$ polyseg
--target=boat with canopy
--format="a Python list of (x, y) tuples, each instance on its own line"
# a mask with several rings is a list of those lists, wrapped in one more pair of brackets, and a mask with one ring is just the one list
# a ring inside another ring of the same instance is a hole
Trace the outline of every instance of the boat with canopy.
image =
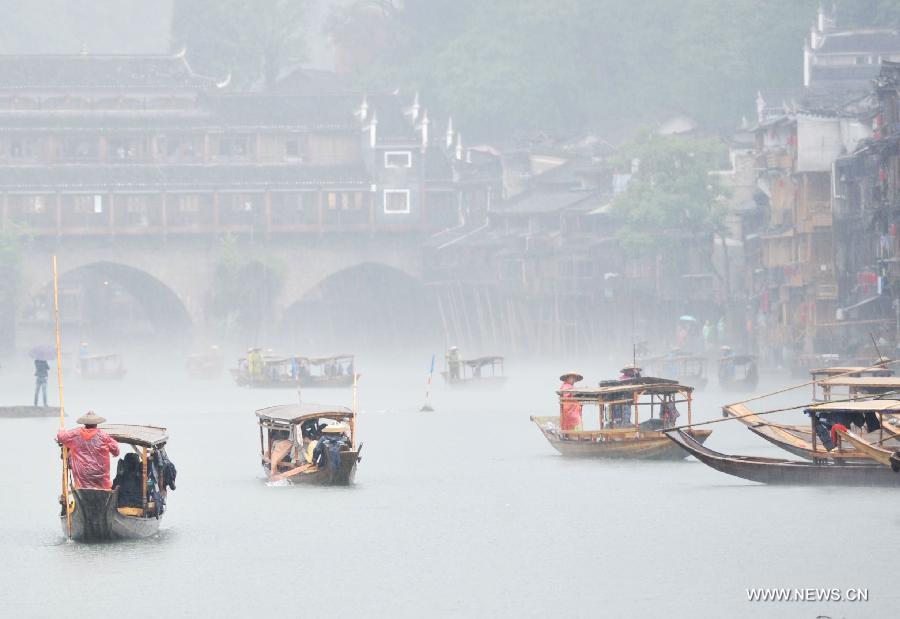
[(737, 355), (727, 354), (718, 359), (717, 370), (719, 385), (722, 389), (732, 391), (749, 391), (755, 389), (758, 383), (758, 373), (757, 360), (754, 355), (744, 354)]
[[(595, 387), (569, 389), (558, 391), (560, 415), (531, 417), (549, 443), (562, 455), (573, 457), (641, 459), (683, 459), (687, 455), (669, 440), (661, 430), (674, 425), (678, 416), (677, 405), (685, 405), (689, 425), (692, 420), (692, 387), (670, 380), (648, 377), (643, 377)], [(588, 418), (583, 414), (585, 408), (596, 409), (596, 423), (595, 429), (562, 430), (565, 407), (574, 405), (582, 407), (582, 419)], [(689, 431), (702, 444), (709, 436), (712, 430), (701, 429)]]
[(120, 380), (127, 374), (122, 355), (115, 353), (109, 354), (92, 355), (80, 358), (80, 373), (82, 378), (93, 380)]
[(708, 383), (707, 370), (707, 357), (682, 353), (677, 353), (669, 355), (644, 359), (642, 364), (647, 367), (650, 374), (692, 385), (696, 389), (704, 389)]
[(139, 425), (103, 424), (101, 428), (120, 444), (130, 447), (140, 457), (141, 495), (140, 506), (120, 506), (119, 489), (75, 488), (70, 469), (66, 467), (65, 474), (69, 484), (67, 507), (62, 509), (60, 517), (63, 533), (75, 541), (94, 543), (151, 537), (158, 532), (161, 520), (166, 508), (167, 487), (172, 486), (166, 478), (167, 462), (165, 447), (169, 439), (165, 428)]
[(452, 387), (468, 388), (472, 387), (492, 389), (501, 387), (506, 383), (507, 378), (504, 373), (504, 357), (495, 355), (455, 361), (448, 359), (447, 370), (440, 373), (446, 383)]
[(291, 484), (348, 485), (353, 482), (363, 445), (356, 446), (356, 413), (352, 409), (336, 405), (306, 404), (289, 404), (269, 407), (256, 411), (259, 430), (261, 464), (268, 481), (273, 482), (285, 481)]
[(259, 388), (344, 388), (352, 386), (355, 369), (354, 355), (341, 354), (327, 357), (308, 357), (265, 355), (260, 357), (258, 369), (245, 356), (239, 360), (237, 368), (231, 370), (231, 374), (238, 385)]

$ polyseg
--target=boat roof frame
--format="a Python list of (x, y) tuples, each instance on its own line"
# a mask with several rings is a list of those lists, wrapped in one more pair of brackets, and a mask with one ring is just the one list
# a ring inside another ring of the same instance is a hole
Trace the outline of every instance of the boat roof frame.
[(349, 420), (355, 417), (355, 413), (348, 407), (337, 405), (309, 404), (299, 404), (276, 405), (257, 410), (255, 414), (259, 424), (264, 425), (291, 426), (299, 424), (309, 419), (326, 418), (338, 420)]
[(166, 428), (156, 426), (129, 424), (102, 424), (98, 427), (103, 430), (119, 443), (152, 448), (161, 448), (168, 442), (169, 438)]

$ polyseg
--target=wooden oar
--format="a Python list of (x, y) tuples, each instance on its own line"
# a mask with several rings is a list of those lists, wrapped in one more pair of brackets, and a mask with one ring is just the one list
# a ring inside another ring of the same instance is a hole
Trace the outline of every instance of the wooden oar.
[[(60, 407), (59, 427), (61, 431), (65, 429), (65, 415), (64, 392), (61, 365), (61, 347), (58, 281), (57, 256), (53, 255), (52, 260), (52, 266), (54, 301), (55, 331), (55, 338), (57, 362), (57, 373)], [(62, 471), (61, 482), (62, 486), (63, 508), (66, 514), (67, 524), (67, 536), (70, 540), (72, 536), (72, 528), (71, 515), (68, 504), (68, 449), (63, 445), (62, 450)]]

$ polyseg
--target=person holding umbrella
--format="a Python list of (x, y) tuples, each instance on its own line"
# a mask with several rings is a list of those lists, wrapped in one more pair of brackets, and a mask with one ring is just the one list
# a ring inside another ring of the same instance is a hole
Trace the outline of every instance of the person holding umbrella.
[(39, 395), (42, 396), (43, 406), (47, 408), (47, 385), (50, 367), (46, 359), (50, 358), (53, 351), (45, 346), (39, 346), (32, 349), (30, 353), (34, 361), (35, 373), (35, 387), (33, 401), (33, 405), (37, 408), (39, 400)]
[(43, 359), (34, 359), (35, 373), (35, 387), (33, 405), (37, 408), (40, 394), (42, 395), (43, 402), (43, 406), (47, 408), (47, 386), (49, 371), (49, 365), (47, 361)]

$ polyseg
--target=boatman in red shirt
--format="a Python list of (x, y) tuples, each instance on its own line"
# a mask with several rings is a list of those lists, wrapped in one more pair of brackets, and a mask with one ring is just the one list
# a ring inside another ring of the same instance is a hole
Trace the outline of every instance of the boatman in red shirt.
[(103, 423), (107, 420), (97, 415), (93, 411), (89, 411), (76, 421), (85, 427), (72, 430), (59, 430), (56, 438), (58, 443), (69, 449), (69, 460), (76, 488), (111, 489), (110, 470), (110, 456), (118, 456), (120, 452), (118, 444), (110, 435), (96, 426)]
[[(574, 400), (570, 394), (561, 393), (561, 427), (562, 431), (580, 431), (582, 428), (582, 404)], [(584, 379), (583, 376), (576, 372), (569, 372), (560, 376), (560, 379), (563, 383), (558, 391), (564, 392), (574, 389), (574, 384)]]

